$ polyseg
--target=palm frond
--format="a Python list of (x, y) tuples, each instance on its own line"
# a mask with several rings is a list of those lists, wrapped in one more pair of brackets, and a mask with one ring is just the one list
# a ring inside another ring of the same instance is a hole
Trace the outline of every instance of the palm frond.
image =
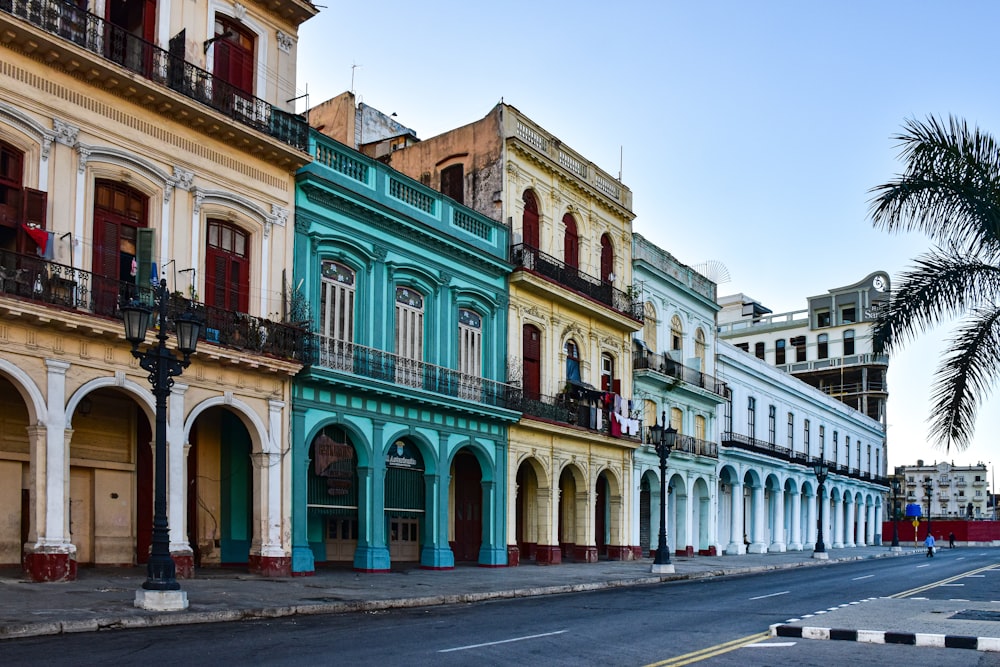
[(991, 308), (1000, 302), (1000, 267), (969, 257), (956, 248), (948, 250), (939, 248), (918, 257), (912, 267), (895, 278), (895, 286), (887, 304), (880, 309), (873, 324), (873, 351), (877, 354), (890, 353), (922, 333), (940, 324), (981, 308)]
[(982, 402), (991, 392), (996, 379), (1000, 376), (1000, 308), (977, 311), (961, 325), (949, 340), (949, 348), (935, 374), (935, 388), (932, 394), (932, 405), (933, 413), (930, 419), (930, 436), (948, 452), (953, 445), (959, 452), (970, 446), (978, 409)]
[(940, 245), (957, 245), (971, 252), (992, 258), (1000, 254), (1000, 147), (990, 135), (968, 127), (965, 122), (950, 116), (947, 124), (932, 116), (924, 122), (907, 120), (904, 132), (894, 138), (901, 142), (900, 158), (906, 163), (906, 171), (896, 179), (874, 188), (869, 212), (875, 226), (891, 231), (922, 231)]

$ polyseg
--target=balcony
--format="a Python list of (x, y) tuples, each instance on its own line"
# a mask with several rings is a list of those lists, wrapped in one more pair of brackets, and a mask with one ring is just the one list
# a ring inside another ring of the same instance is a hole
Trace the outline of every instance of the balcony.
[(725, 397), (727, 388), (726, 383), (698, 370), (686, 366), (674, 360), (666, 354), (646, 353), (648, 354), (635, 354), (633, 358), (633, 371), (650, 370), (670, 377), (679, 379), (691, 385), (705, 389), (721, 397)]
[[(5, 45), (16, 48), (55, 67), (59, 67), (95, 86), (109, 90), (142, 106), (194, 128), (249, 153), (259, 154), (279, 165), (295, 168), (307, 162), (308, 125), (304, 116), (288, 113), (225, 82), (178, 56), (149, 43), (93, 14), (62, 0), (0, 0), (0, 29)], [(182, 55), (184, 44), (180, 41), (179, 50)]]
[[(115, 280), (29, 255), (22, 255), (0, 250), (0, 295), (108, 319), (121, 319), (120, 305), (132, 299), (153, 303), (152, 288)], [(190, 301), (175, 293), (170, 299), (168, 327), (172, 327), (173, 317), (189, 308), (205, 322), (203, 339), (208, 343), (258, 355), (265, 355), (286, 360), (302, 361), (305, 357), (305, 332), (302, 328)], [(0, 310), (6, 317), (12, 310), (4, 304)]]
[[(566, 392), (554, 397), (539, 394), (522, 396), (520, 409), (526, 417), (532, 417), (559, 424), (580, 428), (601, 435), (623, 439), (635, 443), (641, 442), (639, 436), (612, 435), (610, 416), (606, 409), (594, 407), (588, 400), (578, 398), (571, 392)], [(596, 421), (597, 413), (600, 413), (600, 423)]]
[(493, 407), (520, 411), (520, 390), (510, 385), (480, 377), (464, 374), (455, 370), (404, 357), (377, 349), (317, 334), (313, 348), (312, 365), (371, 379), (412, 388)]
[(679, 452), (718, 459), (718, 443), (696, 438), (688, 435), (678, 434), (675, 439), (675, 444), (673, 450), (674, 454)]
[(630, 295), (595, 277), (582, 272), (578, 268), (569, 266), (559, 260), (525, 244), (518, 244), (511, 247), (510, 260), (515, 266), (541, 276), (599, 303), (616, 312), (641, 323), (644, 317), (643, 304)]

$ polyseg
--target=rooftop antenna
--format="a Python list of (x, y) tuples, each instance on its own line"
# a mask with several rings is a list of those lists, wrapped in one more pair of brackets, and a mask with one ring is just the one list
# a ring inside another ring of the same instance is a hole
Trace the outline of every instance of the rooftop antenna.
[(355, 79), (355, 70), (362, 66), (352, 62), (351, 71), (351, 86), (350, 90), (352, 94), (355, 94), (355, 85), (354, 87)]
[(720, 260), (709, 260), (692, 266), (693, 269), (707, 278), (718, 284), (728, 283), (732, 279), (727, 268)]
[(620, 161), (618, 179), (620, 183), (622, 180), (623, 158), (623, 145), (620, 145)]

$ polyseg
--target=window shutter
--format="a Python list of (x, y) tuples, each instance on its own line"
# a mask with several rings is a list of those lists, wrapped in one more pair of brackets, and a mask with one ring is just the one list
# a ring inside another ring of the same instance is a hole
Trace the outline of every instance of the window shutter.
[(47, 193), (25, 187), (24, 192), (23, 205), (24, 209), (23, 216), (23, 220), (25, 224), (33, 224), (42, 229), (46, 229), (47, 205)]
[(137, 246), (136, 253), (137, 269), (136, 280), (138, 285), (142, 286), (146, 286), (151, 284), (155, 230), (146, 228), (140, 228), (136, 230), (137, 234)]

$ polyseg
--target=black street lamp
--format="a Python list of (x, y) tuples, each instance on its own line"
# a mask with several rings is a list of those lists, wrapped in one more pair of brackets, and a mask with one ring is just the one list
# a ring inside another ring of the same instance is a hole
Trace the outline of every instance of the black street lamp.
[(891, 546), (893, 550), (900, 550), (898, 535), (898, 522), (900, 510), (899, 505), (898, 496), (901, 489), (901, 482), (900, 478), (894, 476), (891, 481), (893, 502), (893, 536)]
[[(176, 591), (181, 588), (176, 579), (175, 564), (169, 553), (169, 535), (166, 508), (166, 422), (167, 400), (174, 382), (173, 378), (180, 375), (190, 363), (190, 355), (195, 352), (202, 325), (189, 310), (174, 319), (178, 350), (184, 356), (180, 360), (166, 347), (167, 335), (166, 329), (168, 296), (166, 280), (162, 280), (154, 292), (158, 317), (157, 346), (141, 352), (137, 347), (145, 340), (153, 310), (146, 305), (136, 301), (122, 307), (126, 339), (131, 343), (133, 356), (139, 360), (140, 367), (149, 372), (148, 378), (156, 401), (154, 507), (152, 546), (147, 568), (147, 578), (141, 587), (148, 591)], [(161, 600), (153, 605), (163, 605)], [(137, 606), (141, 597), (137, 594)], [(182, 607), (187, 607), (185, 599)]]
[(656, 556), (652, 568), (652, 573), (674, 572), (670, 559), (666, 536), (666, 503), (667, 491), (666, 468), (667, 460), (675, 443), (677, 430), (667, 424), (665, 411), (662, 412), (663, 427), (654, 420), (654, 424), (649, 427), (649, 439), (654, 446), (659, 457), (660, 479), (660, 517), (659, 538)]
[(931, 504), (933, 487), (930, 480), (928, 478), (925, 482), (924, 487), (927, 504), (927, 535), (931, 535)]
[(814, 548), (813, 558), (822, 559), (828, 558), (825, 547), (823, 536), (824, 514), (824, 507), (825, 503), (823, 497), (825, 481), (829, 473), (829, 466), (824, 462), (821, 461), (813, 464), (813, 469), (818, 481), (819, 523), (817, 533), (817, 541)]

